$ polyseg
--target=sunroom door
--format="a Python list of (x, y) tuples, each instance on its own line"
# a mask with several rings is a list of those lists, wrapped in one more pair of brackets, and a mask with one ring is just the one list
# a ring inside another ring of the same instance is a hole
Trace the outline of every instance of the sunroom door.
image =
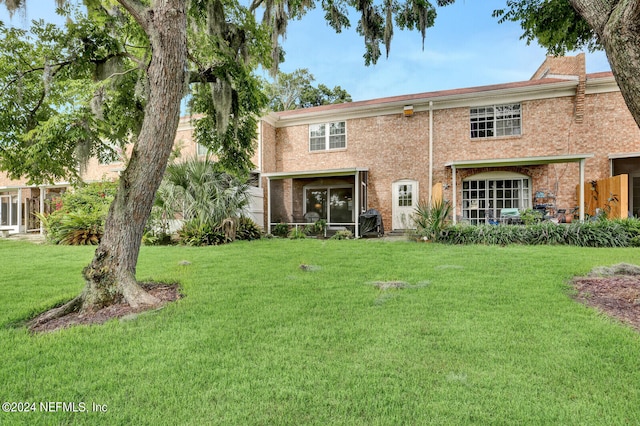
[(392, 222), (393, 230), (408, 229), (416, 228), (412, 217), (418, 202), (418, 182), (413, 180), (402, 180), (393, 183), (392, 187), (393, 195)]

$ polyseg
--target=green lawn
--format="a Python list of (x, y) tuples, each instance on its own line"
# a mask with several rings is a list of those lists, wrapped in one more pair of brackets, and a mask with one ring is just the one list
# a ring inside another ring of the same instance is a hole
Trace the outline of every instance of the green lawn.
[[(83, 287), (79, 272), (92, 256), (93, 248), (37, 245), (0, 240), (0, 402), (36, 402), (38, 413), (0, 413), (0, 424), (132, 424), (347, 425), (490, 424), (611, 425), (640, 423), (640, 333), (570, 299), (567, 281), (571, 276), (588, 272), (594, 266), (626, 262), (640, 264), (639, 249), (596, 249), (561, 247), (528, 247), (458, 246), (378, 241), (268, 240), (204, 248), (172, 247), (144, 247), (139, 260), (138, 278), (182, 282), (185, 298), (161, 310), (132, 319), (32, 336), (24, 329), (10, 326), (36, 311), (76, 295)], [(94, 404), (107, 405), (107, 412), (69, 413), (60, 405), (57, 412), (41, 412), (40, 402), (84, 403), (90, 411)], [(378, 281), (406, 281), (411, 288), (380, 290), (371, 283)], [(301, 271), (299, 264), (314, 265), (313, 271)]]

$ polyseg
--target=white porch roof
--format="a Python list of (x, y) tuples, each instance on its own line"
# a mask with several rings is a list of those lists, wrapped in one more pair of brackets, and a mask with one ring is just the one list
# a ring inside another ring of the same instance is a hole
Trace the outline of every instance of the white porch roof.
[(561, 163), (579, 162), (586, 159), (594, 157), (594, 154), (567, 154), (569, 155), (545, 156), (519, 157), (494, 159), (467, 160), (457, 160), (445, 164), (445, 166), (459, 168), (498, 167), (516, 166), (539, 165)]
[(349, 176), (353, 175), (359, 172), (368, 172), (368, 168), (359, 168), (355, 167), (353, 168), (327, 169), (321, 170), (296, 171), (286, 172), (281, 172), (263, 173), (262, 176), (272, 180), (295, 178), (320, 177)]

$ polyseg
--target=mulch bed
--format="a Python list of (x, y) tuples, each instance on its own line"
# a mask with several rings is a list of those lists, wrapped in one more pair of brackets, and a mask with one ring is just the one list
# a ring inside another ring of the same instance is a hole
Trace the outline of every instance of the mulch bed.
[(572, 283), (577, 292), (575, 299), (625, 323), (640, 331), (640, 276), (636, 275), (613, 275), (615, 276), (591, 277), (585, 277), (575, 278)]
[(140, 285), (148, 292), (161, 301), (156, 305), (133, 308), (125, 302), (112, 305), (92, 313), (72, 313), (39, 325), (30, 329), (33, 332), (46, 332), (78, 325), (102, 324), (112, 319), (127, 317), (132, 317), (142, 312), (161, 309), (167, 303), (175, 301), (183, 297), (177, 284), (143, 283)]

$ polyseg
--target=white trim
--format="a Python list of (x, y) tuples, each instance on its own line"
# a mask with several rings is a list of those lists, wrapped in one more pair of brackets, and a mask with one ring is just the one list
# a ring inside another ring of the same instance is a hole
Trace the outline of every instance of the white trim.
[[(385, 98), (334, 105), (327, 108), (319, 107), (297, 110), (280, 114), (275, 114), (274, 127), (279, 128), (307, 124), (321, 124), (319, 123), (386, 115), (402, 115), (404, 107), (408, 103), (412, 103), (414, 107), (414, 115), (419, 112), (427, 112), (429, 108), (429, 102), (432, 101), (436, 110), (480, 106), (490, 103), (518, 103), (534, 100), (574, 96), (578, 82), (565, 80), (546, 83), (535, 83), (513, 87), (499, 87), (504, 85), (487, 86), (457, 89)], [(270, 113), (269, 118), (274, 118)]]
[(640, 157), (640, 152), (635, 152), (633, 153), (621, 153), (609, 154), (608, 157), (611, 160), (629, 158), (635, 158)]
[[(337, 120), (335, 121), (319, 123), (309, 124), (308, 129), (308, 153), (324, 152), (347, 150), (347, 124), (346, 120)], [(332, 124), (338, 124), (343, 122), (344, 128), (344, 146), (337, 147), (333, 148), (330, 147), (331, 139), (330, 128)], [(319, 149), (311, 150), (311, 136), (312, 126), (324, 126), (324, 149)]]
[(263, 173), (262, 176), (271, 179), (287, 179), (292, 178), (315, 177), (326, 177), (349, 176), (359, 172), (368, 172), (368, 168), (359, 168), (354, 168), (331, 169), (317, 170), (300, 171), (284, 172)]
[(531, 165), (538, 165), (558, 163), (580, 162), (589, 158), (594, 157), (594, 154), (566, 154), (568, 155), (547, 156), (521, 157), (473, 160), (458, 160), (445, 163), (445, 167), (469, 168), (488, 167), (524, 166)]

